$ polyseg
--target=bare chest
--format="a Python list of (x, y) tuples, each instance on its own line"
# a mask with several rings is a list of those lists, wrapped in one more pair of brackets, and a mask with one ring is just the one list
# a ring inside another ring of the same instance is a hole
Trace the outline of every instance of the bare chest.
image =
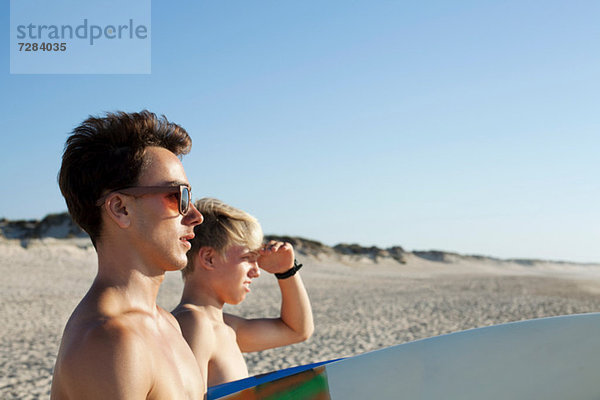
[(154, 379), (154, 383), (147, 399), (199, 399), (203, 397), (204, 384), (201, 374), (192, 352), (187, 345), (187, 344), (178, 332), (175, 334), (163, 334), (156, 338), (152, 344), (153, 363)]
[(208, 365), (208, 385), (211, 386), (248, 377), (248, 371), (246, 363), (237, 343), (235, 332), (230, 327), (226, 326), (215, 330), (215, 347), (211, 358)]

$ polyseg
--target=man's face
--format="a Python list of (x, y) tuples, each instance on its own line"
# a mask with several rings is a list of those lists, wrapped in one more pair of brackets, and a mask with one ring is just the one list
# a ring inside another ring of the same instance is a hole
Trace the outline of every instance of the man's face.
[[(178, 270), (184, 268), (187, 262), (186, 253), (191, 247), (189, 240), (193, 235), (193, 227), (202, 222), (202, 216), (192, 204), (187, 214), (183, 217), (179, 212), (179, 203), (178, 194), (159, 193), (141, 196), (131, 197), (132, 225), (132, 232), (136, 235), (135, 243), (146, 265), (156, 266), (162, 270)], [(189, 184), (183, 167), (178, 157), (166, 149), (159, 147), (148, 147), (145, 155), (148, 165), (143, 171), (138, 179), (137, 186), (163, 186), (183, 184)]]
[(257, 278), (260, 274), (257, 260), (258, 258), (258, 253), (249, 249), (245, 246), (239, 245), (232, 245), (226, 250), (224, 255), (217, 255), (215, 259), (216, 272), (218, 275), (220, 299), (223, 303), (234, 304), (238, 304), (244, 300), (246, 296), (250, 291), (250, 286), (252, 279)]

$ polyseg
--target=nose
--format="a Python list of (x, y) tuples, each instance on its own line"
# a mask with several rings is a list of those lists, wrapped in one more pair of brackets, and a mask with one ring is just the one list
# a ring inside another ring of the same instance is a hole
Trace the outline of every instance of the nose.
[(260, 270), (257, 262), (253, 262), (252, 264), (252, 268), (249, 270), (248, 275), (251, 278), (258, 278), (260, 275)]
[(189, 225), (194, 226), (198, 225), (202, 223), (204, 219), (202, 215), (192, 202), (191, 204), (190, 204), (188, 212), (185, 215), (184, 220), (186, 220), (186, 224)]

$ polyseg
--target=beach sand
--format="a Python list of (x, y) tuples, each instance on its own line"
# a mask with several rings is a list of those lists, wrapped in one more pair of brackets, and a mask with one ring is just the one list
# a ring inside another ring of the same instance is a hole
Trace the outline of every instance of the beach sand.
[[(600, 311), (600, 265), (587, 265), (548, 263), (529, 266), (506, 261), (480, 260), (440, 262), (428, 261), (410, 254), (405, 265), (388, 260), (380, 263), (369, 261), (346, 261), (329, 257), (299, 257), (304, 264), (301, 274), (310, 296), (315, 320), (315, 333), (306, 343), (246, 355), (250, 373), (256, 374), (296, 365), (349, 356), (405, 342), (451, 332), (512, 321), (558, 315)], [(52, 370), (64, 326), (73, 309), (87, 290), (96, 272), (96, 259), (94, 251), (87, 240), (29, 240), (25, 249), (18, 240), (0, 239), (0, 272), (2, 276), (2, 290), (0, 294), (0, 318), (3, 322), (0, 328), (0, 399), (35, 399), (49, 397)], [(229, 312), (248, 317), (278, 317), (280, 298), (275, 278), (264, 273), (252, 285), (252, 291), (242, 305), (225, 308)], [(168, 273), (157, 300), (160, 305), (169, 310), (178, 303), (182, 283), (179, 273)]]

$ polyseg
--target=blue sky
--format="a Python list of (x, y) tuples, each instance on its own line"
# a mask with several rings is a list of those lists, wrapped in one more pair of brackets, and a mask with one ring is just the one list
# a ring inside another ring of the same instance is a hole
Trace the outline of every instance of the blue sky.
[(436, 249), (494, 256), (600, 261), (600, 162), (597, 154), (600, 147), (600, 3), (596, 1), (436, 1), (414, 2), (385, 0), (357, 1), (183, 1), (175, 3), (152, 1), (152, 73), (148, 75), (15, 75), (9, 74), (9, 1), (3, 1), (0, 81), (2, 109), (0, 159), (0, 217), (26, 219), (67, 210), (56, 183), (62, 149), (68, 132), (88, 116), (115, 110), (136, 111), (146, 108), (184, 126), (193, 137), (193, 151), (183, 160), (196, 197), (214, 196), (248, 211), (260, 219), (266, 232), (304, 236), (330, 244), (346, 242), (381, 246), (401, 245), (407, 249)]

